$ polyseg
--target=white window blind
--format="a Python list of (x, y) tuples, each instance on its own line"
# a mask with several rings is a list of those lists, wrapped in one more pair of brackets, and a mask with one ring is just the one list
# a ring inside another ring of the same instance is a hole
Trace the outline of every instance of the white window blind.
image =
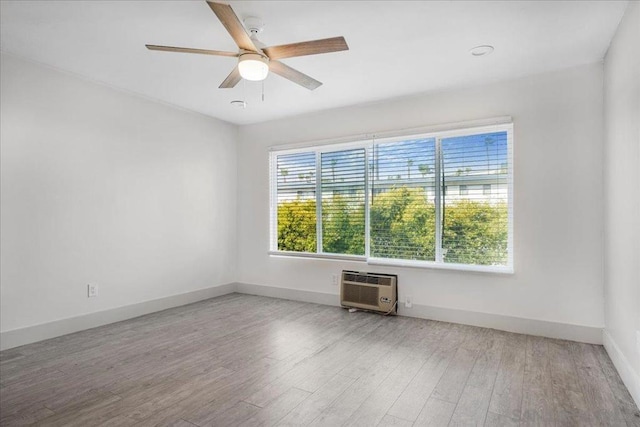
[(373, 144), (371, 160), (370, 231), (370, 253), (372, 257), (414, 260), (435, 260), (435, 225), (436, 221), (435, 200), (435, 138), (422, 138)]
[(289, 154), (280, 154), (275, 157), (276, 169), (276, 181), (277, 185), (275, 206), (277, 222), (277, 249), (282, 251), (305, 252), (315, 253), (317, 249), (316, 236), (316, 158), (314, 151)]
[(322, 252), (326, 253), (356, 255), (365, 255), (365, 196), (366, 152), (364, 147), (356, 149), (321, 153), (321, 188), (322, 200), (321, 204), (322, 226)]
[[(442, 262), (449, 263), (479, 265), (508, 265), (509, 217), (508, 195), (509, 191), (509, 159), (507, 131), (481, 133), (440, 139), (441, 147), (442, 180), (446, 186), (457, 186), (461, 191), (442, 195)], [(486, 185), (495, 188), (495, 192), (485, 191)]]

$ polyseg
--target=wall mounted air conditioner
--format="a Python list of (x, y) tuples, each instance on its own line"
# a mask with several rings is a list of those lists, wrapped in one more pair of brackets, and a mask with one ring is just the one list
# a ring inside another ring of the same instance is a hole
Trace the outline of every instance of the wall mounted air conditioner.
[(350, 307), (381, 312), (391, 314), (397, 314), (397, 275), (359, 272), (343, 270), (341, 280), (341, 305), (345, 307)]

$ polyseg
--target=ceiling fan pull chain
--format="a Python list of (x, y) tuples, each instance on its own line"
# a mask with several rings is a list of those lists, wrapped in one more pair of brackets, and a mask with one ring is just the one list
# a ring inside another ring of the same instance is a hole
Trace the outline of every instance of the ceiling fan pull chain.
[(264, 92), (264, 79), (262, 82), (262, 101), (263, 103), (265, 99)]
[(243, 78), (242, 83), (242, 89), (243, 93), (242, 98), (245, 103), (246, 103), (246, 98), (247, 100), (246, 93), (246, 82)]

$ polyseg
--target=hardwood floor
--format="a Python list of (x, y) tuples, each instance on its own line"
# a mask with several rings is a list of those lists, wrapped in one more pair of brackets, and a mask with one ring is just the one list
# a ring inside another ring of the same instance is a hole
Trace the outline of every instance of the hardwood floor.
[(1, 352), (0, 357), (0, 424), (5, 426), (36, 424), (50, 426), (213, 426), (298, 425), (331, 426), (347, 425), (376, 426), (447, 425), (640, 426), (640, 414), (602, 347), (461, 325), (401, 317), (387, 317), (363, 312), (351, 313), (340, 308), (232, 293), (229, 295)]

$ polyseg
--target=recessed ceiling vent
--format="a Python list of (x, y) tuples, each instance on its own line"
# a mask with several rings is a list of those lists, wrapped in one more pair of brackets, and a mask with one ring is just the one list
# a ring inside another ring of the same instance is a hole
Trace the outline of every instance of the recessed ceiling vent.
[(471, 55), (476, 57), (485, 56), (490, 54), (494, 51), (494, 47), (490, 45), (482, 45), (474, 47), (470, 50)]

